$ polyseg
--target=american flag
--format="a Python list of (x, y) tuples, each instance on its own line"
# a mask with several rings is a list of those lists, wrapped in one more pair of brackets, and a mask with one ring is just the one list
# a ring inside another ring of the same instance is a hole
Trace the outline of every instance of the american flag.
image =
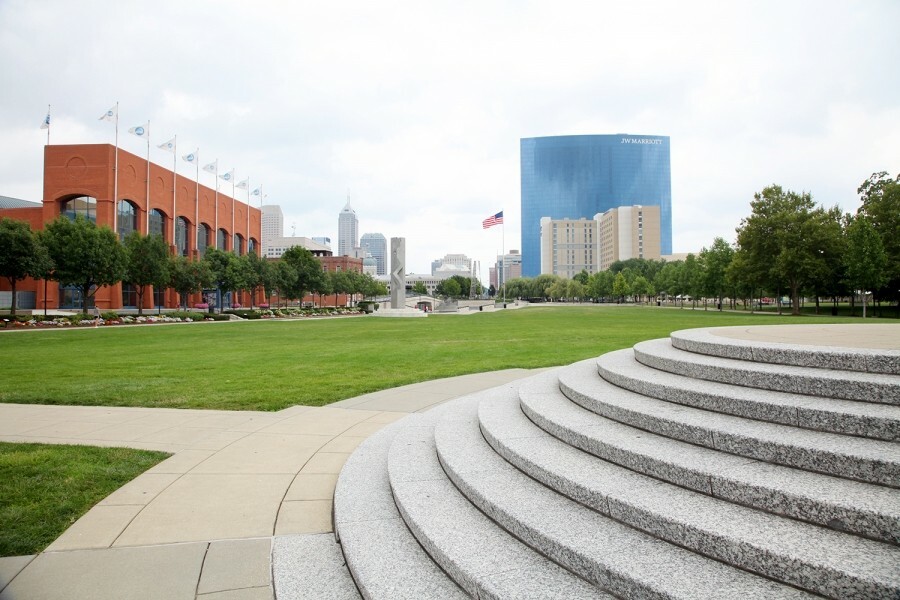
[(485, 219), (482, 223), (484, 229), (490, 228), (492, 226), (503, 223), (503, 210)]

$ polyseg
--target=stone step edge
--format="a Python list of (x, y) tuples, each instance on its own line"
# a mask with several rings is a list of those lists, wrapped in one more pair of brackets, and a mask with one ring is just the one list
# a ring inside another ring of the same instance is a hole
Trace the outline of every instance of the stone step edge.
[[(509, 411), (493, 417), (485, 410), (479, 410), (479, 417), (484, 438), (505, 459), (531, 477), (604, 514), (615, 508), (613, 518), (656, 537), (737, 567), (820, 594), (836, 598), (890, 597), (900, 592), (900, 575), (894, 567), (900, 560), (900, 550), (893, 546), (819, 528), (734, 505), (662, 482), (650, 482), (646, 487), (656, 492), (637, 504), (623, 502), (622, 495), (629, 490), (595, 488), (587, 478), (596, 476), (599, 460), (543, 432), (523, 415), (533, 432), (527, 435), (519, 429), (510, 438), (498, 433), (514, 418)], [(736, 515), (754, 516), (751, 521), (778, 521), (784, 531), (817, 530), (817, 535), (833, 539), (831, 544), (806, 545), (796, 536), (785, 535), (783, 539), (795, 546), (790, 553), (780, 544), (759, 545), (759, 535), (773, 531), (770, 526), (761, 527), (751, 526), (735, 537)], [(541, 465), (523, 453), (535, 453), (538, 438), (553, 446), (552, 454), (564, 453), (573, 465), (569, 473), (560, 472), (559, 463)], [(707, 524), (702, 530), (690, 524), (700, 514), (717, 515), (705, 517)], [(656, 496), (664, 490), (676, 494), (681, 500)], [(671, 512), (670, 517), (660, 518), (659, 511)]]
[(358, 600), (362, 597), (346, 565), (346, 560), (339, 545), (331, 533), (276, 536), (273, 541), (272, 554), (272, 581), (276, 598), (299, 600), (326, 598), (337, 600)]
[(731, 329), (731, 327), (680, 330), (670, 333), (671, 344), (679, 349), (700, 354), (765, 363), (886, 374), (900, 374), (900, 351), (841, 347), (800, 345), (777, 342), (765, 342), (720, 336), (715, 334), (718, 329)]
[[(537, 379), (529, 387), (520, 389), (520, 409), (535, 425), (557, 439), (580, 450), (634, 472), (716, 498), (773, 514), (894, 544), (900, 543), (900, 514), (897, 510), (899, 492), (889, 488), (756, 461), (648, 432), (599, 415), (571, 401), (562, 394), (555, 376)], [(868, 496), (868, 504), (865, 508), (842, 503), (848, 497), (859, 497)], [(556, 413), (563, 409), (573, 414), (567, 423), (558, 414), (549, 414), (547, 408), (557, 402)], [(755, 478), (747, 471), (758, 467), (771, 472)], [(819, 496), (806, 492), (806, 484), (819, 491)], [(821, 497), (830, 489), (832, 499)], [(579, 366), (589, 370), (589, 361)], [(698, 457), (708, 464), (697, 464)]]
[[(434, 561), (465, 591), (477, 598), (535, 597), (609, 598), (595, 586), (548, 559), (512, 536), (471, 504), (450, 481), (440, 464), (435, 448), (433, 423), (417, 427), (407, 427), (398, 432), (391, 445), (388, 458), (388, 474), (397, 508), (412, 533)], [(452, 414), (467, 402), (477, 402), (477, 396), (452, 401), (441, 406), (440, 418), (453, 418)]]
[[(461, 599), (469, 597), (427, 554), (407, 527), (395, 505), (387, 474), (387, 454), (391, 442), (400, 430), (423, 416), (413, 414), (387, 426), (363, 441), (350, 456), (341, 471), (335, 488), (333, 508), (334, 535), (340, 542), (343, 555), (352, 578), (364, 597), (368, 599), (416, 599), (426, 597), (456, 598)], [(379, 548), (379, 552), (371, 552), (374, 546)]]
[(633, 347), (635, 359), (651, 368), (693, 378), (776, 391), (864, 402), (876, 402), (886, 404), (900, 404), (900, 376), (849, 371), (835, 371), (816, 368), (743, 361), (688, 352), (673, 347), (669, 339), (657, 339), (637, 343)]
[[(434, 431), (438, 456), (450, 480), (476, 507), (510, 533), (558, 563), (619, 597), (660, 597), (689, 599), (700, 598), (728, 598), (806, 596), (794, 589), (671, 544), (617, 521), (563, 495), (520, 471), (495, 452), (482, 435), (478, 418), (479, 406), (492, 402), (516, 402), (516, 394), (484, 395), (478, 407), (471, 407), (469, 419), (438, 422)], [(541, 506), (540, 515), (529, 507)]]
[(890, 442), (801, 429), (779, 424), (769, 423), (683, 406), (644, 396), (613, 386), (598, 376), (595, 366), (586, 366), (591, 361), (582, 361), (559, 371), (559, 388), (570, 400), (586, 409), (609, 419), (656, 434), (735, 455), (833, 476), (893, 487), (900, 484), (900, 458), (897, 445)]
[(598, 374), (609, 383), (636, 393), (669, 402), (730, 415), (820, 431), (891, 441), (900, 441), (900, 407), (892, 405), (826, 398), (753, 388), (695, 378), (655, 369), (637, 361), (631, 348), (604, 354), (597, 359)]

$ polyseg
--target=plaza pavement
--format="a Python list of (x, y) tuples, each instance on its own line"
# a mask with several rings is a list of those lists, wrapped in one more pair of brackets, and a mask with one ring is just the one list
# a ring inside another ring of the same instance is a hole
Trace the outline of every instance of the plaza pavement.
[[(104, 499), (37, 556), (0, 558), (0, 600), (156, 598), (198, 600), (270, 600), (274, 597), (271, 561), (273, 537), (331, 533), (332, 496), (337, 475), (348, 456), (365, 437), (409, 413), (426, 410), (444, 401), (540, 372), (514, 369), (431, 381), (360, 396), (320, 408), (296, 406), (274, 413), (132, 408), (23, 405), (0, 404), (0, 440), (133, 447), (172, 452), (172, 456)], [(719, 328), (715, 334), (745, 340), (821, 346), (865, 347), (900, 350), (900, 324), (822, 327), (793, 325)]]
[(128, 447), (164, 451), (174, 454), (98, 503), (38, 556), (0, 558), (0, 600), (81, 599), (126, 599), (251, 600), (273, 598), (271, 555), (272, 537), (332, 532), (332, 497), (337, 476), (348, 455), (369, 435), (409, 413), (427, 409), (446, 400), (506, 383), (541, 370), (510, 369), (419, 383), (357, 397), (322, 407), (295, 406), (278, 412), (229, 411), (0, 404), (0, 441)]

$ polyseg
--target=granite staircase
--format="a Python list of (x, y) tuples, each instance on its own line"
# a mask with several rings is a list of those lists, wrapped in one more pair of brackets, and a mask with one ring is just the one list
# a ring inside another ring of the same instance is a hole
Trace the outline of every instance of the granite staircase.
[(386, 598), (900, 598), (900, 352), (806, 347), (735, 340), (714, 335), (714, 330), (690, 330), (647, 342), (451, 402), (426, 413), (411, 415), (366, 440), (347, 461), (335, 490), (334, 525), (347, 565), (363, 598)]

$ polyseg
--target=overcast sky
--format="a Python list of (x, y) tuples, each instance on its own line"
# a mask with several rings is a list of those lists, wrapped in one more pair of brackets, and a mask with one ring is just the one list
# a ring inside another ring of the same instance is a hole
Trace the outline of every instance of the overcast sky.
[[(534, 136), (622, 133), (664, 135), (671, 137), (673, 252), (696, 251), (720, 235), (731, 241), (754, 193), (771, 183), (810, 192), (820, 204), (856, 210), (858, 185), (874, 171), (900, 172), (900, 35), (900, 1), (851, 2), (568, 2), (458, 1), (365, 2), (0, 0), (0, 195), (39, 201), (42, 197), (42, 147), (47, 139), (39, 126), (51, 103), (51, 143), (113, 143), (113, 127), (97, 118), (118, 101), (120, 105), (120, 146), (142, 156), (146, 143), (124, 131), (150, 120), (153, 146), (178, 134), (179, 155), (199, 147), (202, 163), (218, 159), (220, 166), (263, 186), (267, 202), (283, 206), (286, 235), (329, 236), (337, 248), (337, 218), (349, 195), (360, 222), (360, 231), (407, 238), (407, 271), (429, 272), (431, 261), (448, 253), (463, 253), (482, 261), (482, 275), (500, 249), (520, 248), (519, 139)], [(506, 227), (481, 230), (482, 219), (504, 209)], [(170, 167), (172, 156), (153, 147), (151, 161)], [(179, 160), (179, 173), (193, 176), (193, 167)], [(201, 173), (201, 183), (212, 185), (213, 176)]]

